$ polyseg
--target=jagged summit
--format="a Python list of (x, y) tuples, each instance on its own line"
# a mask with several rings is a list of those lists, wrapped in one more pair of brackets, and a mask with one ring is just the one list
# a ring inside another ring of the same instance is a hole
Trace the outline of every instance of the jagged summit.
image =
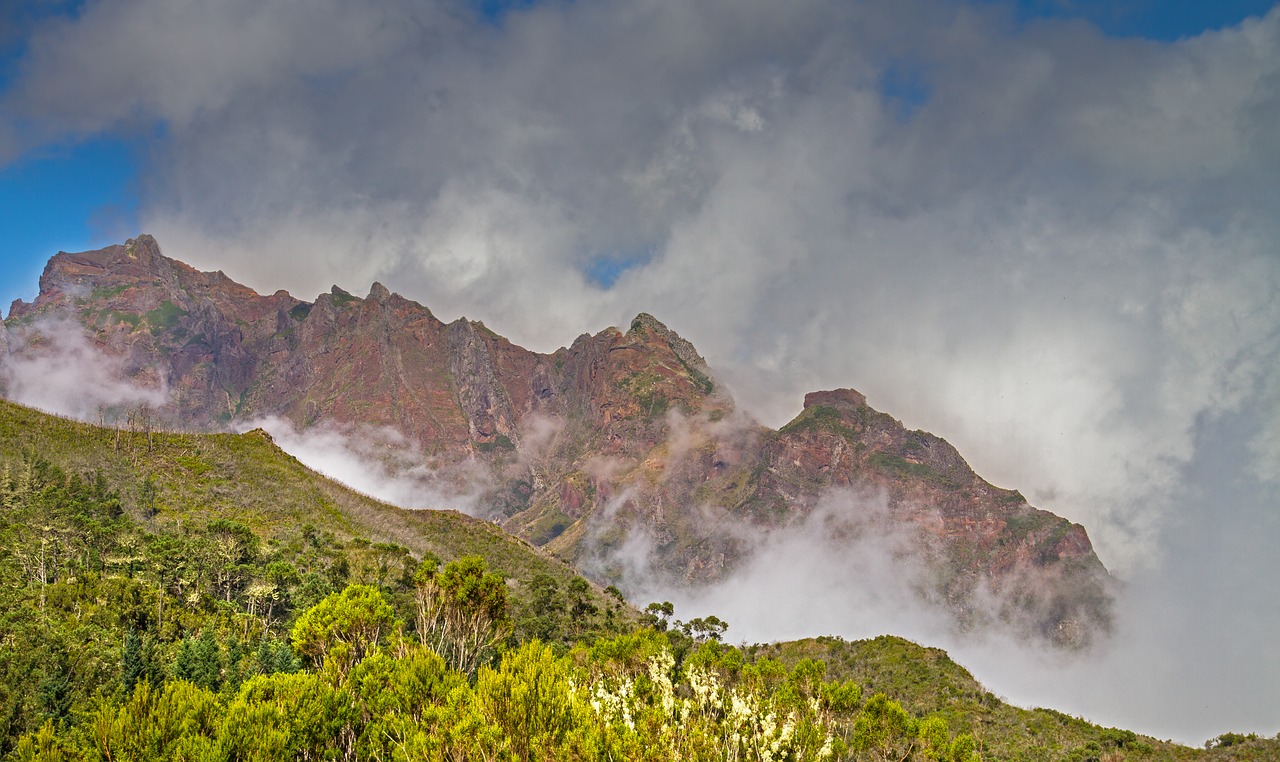
[(925, 432), (909, 431), (850, 388), (809, 393), (796, 419), (774, 432), (741, 415), (695, 346), (648, 313), (639, 313), (624, 332), (609, 327), (549, 354), (534, 353), (463, 317), (445, 325), (426, 308), (374, 283), (363, 300), (337, 286), (308, 303), (281, 291), (265, 297), (219, 273), (204, 273), (163, 255), (153, 237), (141, 236), (122, 245), (52, 257), (40, 281), (41, 293), (32, 304), (16, 302), (6, 325), (18, 332), (40, 315), (56, 314), (80, 321), (97, 346), (120, 357), (140, 384), (166, 379), (170, 402), (160, 414), (185, 427), (214, 429), (267, 416), (283, 417), (302, 429), (326, 423), (386, 426), (402, 434), (436, 476), (441, 493), (470, 490), (487, 516), (525, 539), (559, 554), (600, 581), (627, 585), (635, 537), (651, 538), (643, 559), (654, 578), (690, 584), (723, 578), (754, 551), (743, 539), (748, 531), (783, 526), (808, 514), (830, 489), (875, 490), (886, 496), (893, 521), (917, 537), (920, 556), (936, 566), (937, 592), (962, 621), (974, 624), (973, 595), (995, 592), (1008, 598), (1002, 618), (1062, 644), (1082, 643), (1109, 622), (1108, 578), (1081, 527), (1027, 505), (1020, 493), (994, 487), (977, 476), (949, 443)]

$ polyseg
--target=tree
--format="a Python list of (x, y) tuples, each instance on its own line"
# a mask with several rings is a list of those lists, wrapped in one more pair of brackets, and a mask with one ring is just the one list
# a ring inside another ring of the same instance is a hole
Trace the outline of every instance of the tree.
[(233, 596), (248, 579), (251, 573), (251, 563), (257, 556), (258, 538), (247, 526), (230, 520), (218, 519), (208, 523), (207, 534), (212, 543), (214, 566), (213, 570), (216, 586), (221, 589), (225, 602), (230, 602)]
[(921, 751), (925, 758), (934, 762), (952, 762), (952, 745), (948, 725), (942, 717), (932, 716), (922, 720), (919, 724), (918, 735)]
[(122, 684), (126, 693), (131, 693), (136, 685), (146, 677), (146, 666), (144, 662), (142, 640), (136, 629), (131, 628), (126, 635), (122, 660)]
[(72, 670), (67, 652), (63, 646), (59, 645), (54, 647), (45, 668), (45, 674), (39, 685), (38, 695), (43, 716), (57, 727), (66, 725), (71, 712), (72, 696)]
[(565, 736), (575, 724), (572, 696), (563, 663), (556, 658), (549, 647), (534, 641), (505, 655), (498, 670), (481, 669), (477, 678), (475, 692), (478, 709), (488, 722), (503, 729), (510, 743), (512, 755), (523, 762), (533, 758), (548, 758), (553, 751), (562, 747)]
[(665, 601), (661, 603), (652, 602), (645, 607), (644, 611), (644, 615), (641, 620), (643, 624), (661, 632), (667, 630), (671, 618), (674, 614), (674, 606), (669, 602)]
[(296, 651), (317, 667), (332, 668), (341, 679), (369, 653), (377, 647), (383, 636), (391, 632), (397, 624), (393, 610), (376, 587), (365, 585), (351, 585), (341, 592), (330, 595), (302, 615), (295, 624), (290, 637)]
[(969, 734), (962, 734), (953, 740), (950, 751), (951, 755), (949, 762), (980, 762), (981, 759), (977, 751), (977, 744), (975, 738)]
[(438, 571), (436, 559), (425, 559), (415, 574), (415, 592), (418, 632), (422, 644), (435, 650), (449, 666), (470, 676), (495, 653), (497, 647), (511, 631), (505, 582), (501, 576), (487, 571), (483, 557), (467, 556), (450, 563)]
[(898, 702), (888, 699), (884, 693), (876, 693), (866, 704), (863, 710), (855, 719), (852, 747), (855, 751), (864, 752), (883, 762), (902, 762), (909, 759), (915, 747), (918, 732), (917, 723)]
[(561, 592), (555, 578), (548, 574), (540, 572), (534, 575), (525, 585), (527, 591), (525, 597), (528, 603), (529, 615), (521, 620), (520, 629), (523, 635), (547, 642), (557, 639), (561, 633), (564, 604)]

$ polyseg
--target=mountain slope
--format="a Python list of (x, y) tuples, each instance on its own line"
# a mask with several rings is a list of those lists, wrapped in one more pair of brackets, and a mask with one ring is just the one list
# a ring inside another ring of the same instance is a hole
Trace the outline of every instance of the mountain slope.
[[(946, 442), (923, 432), (909, 432), (851, 390), (814, 393), (797, 419), (775, 433), (741, 413), (693, 346), (648, 314), (637, 315), (625, 332), (612, 327), (549, 354), (531, 353), (466, 318), (445, 325), (426, 308), (375, 284), (364, 300), (337, 288), (306, 303), (282, 291), (263, 297), (217, 273), (201, 273), (162, 254), (153, 238), (142, 236), (123, 245), (50, 259), (35, 304), (15, 303), (6, 322), (9, 364), (41, 353), (42, 335), (63, 320), (82, 325), (98, 348), (119, 358), (130, 381), (167, 389), (169, 401), (157, 414), (176, 425), (209, 429), (276, 415), (303, 429), (332, 423), (393, 427), (431, 464), (441, 490), (482, 490), (482, 512), (532, 543), (544, 546), (600, 581), (628, 588), (641, 576), (665, 585), (722, 580), (753, 555), (757, 537), (804, 520), (833, 489), (876, 495), (887, 504), (888, 524), (909, 538), (934, 581), (934, 591), (968, 628), (993, 618), (1063, 645), (1082, 645), (1110, 625), (1109, 579), (1081, 527), (1027, 505), (1020, 494), (986, 484)], [(993, 613), (974, 604), (991, 593), (1000, 602)]]
[[(519, 585), (543, 574), (565, 586), (577, 576), (568, 565), (510, 536), (493, 524), (452, 511), (409, 511), (382, 503), (317, 474), (277, 447), (265, 432), (202, 434), (104, 428), (65, 419), (0, 400), (0, 462), (15, 475), (35, 455), (69, 474), (102, 473), (108, 488), (119, 494), (123, 509), (152, 531), (181, 531), (182, 526), (203, 526), (212, 521), (228, 520), (244, 524), (266, 542), (289, 540), (305, 527), (328, 534), (365, 561), (375, 545), (398, 545), (419, 558), (431, 554), (446, 562), (468, 555), (482, 555), (491, 568)], [(617, 607), (596, 590), (591, 597), (601, 610)]]

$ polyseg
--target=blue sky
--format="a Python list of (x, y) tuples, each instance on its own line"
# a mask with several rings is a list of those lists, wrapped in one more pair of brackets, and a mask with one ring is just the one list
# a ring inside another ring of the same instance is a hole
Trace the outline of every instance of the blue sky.
[[(145, 170), (146, 143), (135, 135), (101, 134), (36, 146), (0, 167), (0, 271), (0, 309), (6, 314), (12, 298), (32, 299), (37, 291), (36, 281), (47, 259), (58, 250), (79, 251), (111, 244), (138, 232), (139, 174)], [(1274, 4), (1267, 0), (1127, 0), (1019, 0), (1014, 11), (1017, 21), (1028, 24), (1043, 20), (1080, 19), (1096, 25), (1107, 35), (1169, 41), (1236, 24), (1246, 16), (1263, 14)], [(916, 71), (906, 64), (893, 67), (883, 80), (885, 97), (897, 103), (898, 113), (905, 119), (927, 96), (929, 90)], [(53, 15), (78, 12), (79, 2), (44, 2), (12, 6), (7, 20), (11, 29), (21, 30)], [(583, 267), (587, 280), (607, 289), (621, 274), (646, 258), (614, 255), (588, 260)], [(0, 98), (20, 73), (26, 41), (17, 33), (0, 40)], [(509, 9), (530, 5), (523, 0), (477, 0), (478, 13), (497, 24)]]

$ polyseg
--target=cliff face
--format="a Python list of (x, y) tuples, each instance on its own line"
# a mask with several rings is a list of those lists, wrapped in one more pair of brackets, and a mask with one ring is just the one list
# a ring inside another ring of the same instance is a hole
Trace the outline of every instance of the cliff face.
[(976, 596), (995, 593), (1002, 602), (995, 616), (1066, 646), (1084, 643), (1110, 623), (1109, 579), (1081, 527), (1029, 506), (1019, 493), (994, 487), (977, 476), (949, 443), (925, 432), (908, 430), (850, 389), (811, 393), (798, 417), (778, 431), (768, 430), (737, 410), (693, 346), (648, 314), (638, 315), (625, 332), (612, 327), (547, 355), (524, 350), (465, 317), (445, 325), (426, 308), (375, 283), (363, 300), (337, 288), (306, 303), (282, 291), (264, 297), (218, 273), (203, 273), (162, 255), (154, 239), (142, 236), (123, 245), (77, 254), (59, 253), (48, 263), (34, 304), (15, 303), (6, 322), (12, 332), (41, 318), (59, 316), (80, 322), (101, 349), (125, 359), (125, 369), (141, 384), (166, 385), (172, 402), (160, 414), (186, 427), (213, 428), (266, 415), (282, 416), (302, 428), (326, 422), (374, 424), (396, 428), (437, 464), (475, 464), (491, 475), (483, 502), (490, 516), (533, 544), (545, 545), (600, 581), (625, 584), (640, 536), (646, 572), (674, 584), (719, 580), (751, 553), (751, 531), (782, 527), (807, 515), (833, 489), (883, 495), (891, 521), (915, 536), (920, 556), (936, 570), (937, 592), (965, 625), (981, 625), (988, 609), (973, 605)]

